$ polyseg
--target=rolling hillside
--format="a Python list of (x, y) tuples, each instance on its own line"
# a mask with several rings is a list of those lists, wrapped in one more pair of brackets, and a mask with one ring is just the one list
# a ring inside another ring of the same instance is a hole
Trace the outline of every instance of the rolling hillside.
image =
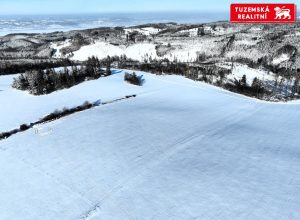
[(107, 101), (128, 95), (137, 94), (136, 98), (101, 106), (45, 124), (15, 135), (5, 140), (0, 141), (0, 189), (0, 219), (26, 220), (39, 219), (48, 220), (58, 219), (113, 220), (192, 219), (210, 220), (215, 219), (263, 219), (300, 219), (300, 189), (300, 146), (299, 125), (300, 119), (299, 102), (279, 103), (270, 103), (248, 98), (202, 83), (193, 81), (177, 76), (160, 76), (144, 73), (145, 83), (141, 88), (126, 83), (123, 79), (124, 71), (115, 71), (112, 76), (93, 81), (86, 82), (67, 90), (63, 90), (42, 96), (35, 96), (9, 88), (13, 76), (0, 76), (0, 131), (10, 129), (37, 119), (54, 110), (82, 104), (85, 100), (92, 101), (100, 100)]

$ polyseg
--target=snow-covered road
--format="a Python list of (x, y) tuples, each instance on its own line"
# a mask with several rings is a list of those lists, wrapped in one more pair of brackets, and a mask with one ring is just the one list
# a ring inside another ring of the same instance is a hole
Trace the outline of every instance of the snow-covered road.
[[(300, 117), (299, 104), (277, 104), (258, 101), (228, 92), (202, 83), (198, 83), (176, 76), (156, 76), (144, 73), (146, 82), (143, 88), (134, 87), (123, 82), (123, 73), (106, 78), (84, 83), (69, 90), (54, 93), (52, 98), (46, 98), (48, 103), (61, 94), (69, 93), (68, 97), (102, 98), (107, 98), (136, 93), (137, 97), (123, 102), (102, 106), (80, 113), (75, 114), (58, 121), (40, 126), (39, 129), (47, 131), (46, 135), (39, 135), (32, 129), (0, 142), (0, 219), (27, 220), (35, 219), (50, 220), (56, 219), (131, 220), (199, 219), (203, 220), (220, 219), (224, 220), (245, 219), (279, 220), (300, 218), (300, 132), (299, 127)], [(1, 126), (5, 127), (2, 122), (6, 120), (2, 111), (1, 116)], [(37, 102), (46, 103), (40, 96)]]

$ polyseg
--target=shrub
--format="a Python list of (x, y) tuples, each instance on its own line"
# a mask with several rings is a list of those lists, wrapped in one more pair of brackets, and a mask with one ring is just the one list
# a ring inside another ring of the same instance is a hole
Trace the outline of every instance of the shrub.
[(30, 127), (30, 126), (26, 124), (22, 124), (20, 127), (20, 131), (25, 131), (29, 129)]
[(19, 131), (19, 129), (14, 129), (14, 130), (6, 132), (0, 133), (0, 140), (3, 139), (4, 139), (8, 138), (14, 134), (18, 133)]
[(86, 101), (85, 101), (82, 106), (79, 106), (83, 108), (83, 109), (87, 109), (92, 107), (93, 106), (90, 102)]
[(4, 133), (0, 133), (0, 139), (5, 139), (11, 136), (10, 135), (10, 134), (6, 132), (2, 132)]
[(131, 84), (139, 86), (143, 85), (142, 84), (142, 80), (141, 76), (137, 76), (134, 71), (132, 74), (128, 73), (125, 73), (124, 80)]

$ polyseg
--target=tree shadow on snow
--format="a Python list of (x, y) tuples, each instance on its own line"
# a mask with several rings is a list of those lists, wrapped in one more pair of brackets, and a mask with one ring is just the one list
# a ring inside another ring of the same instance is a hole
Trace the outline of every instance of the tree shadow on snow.
[(119, 70), (111, 70), (111, 73), (112, 75), (121, 73), (123, 71)]

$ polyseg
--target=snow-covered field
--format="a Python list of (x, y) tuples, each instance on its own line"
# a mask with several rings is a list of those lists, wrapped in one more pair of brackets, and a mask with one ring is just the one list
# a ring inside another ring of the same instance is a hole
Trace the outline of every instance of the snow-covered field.
[[(172, 61), (177, 60), (183, 62), (192, 62), (196, 60), (200, 53), (204, 53), (207, 55), (215, 55), (220, 53), (221, 47), (218, 47), (218, 45), (213, 44), (213, 40), (200, 41), (196, 39), (194, 40), (187, 40), (187, 42), (177, 41), (172, 44), (173, 48), (163, 56), (158, 57), (156, 49), (157, 44), (151, 43), (137, 43), (126, 47), (125, 45), (116, 46), (111, 44), (107, 42), (98, 41), (92, 44), (82, 47), (78, 50), (73, 53), (75, 55), (70, 58), (74, 60), (84, 61), (88, 59), (88, 57), (96, 56), (100, 59), (106, 58), (108, 56), (118, 56), (125, 55), (129, 58), (140, 61), (149, 60), (150, 56), (153, 59), (162, 59), (167, 58)], [(57, 56), (61, 57), (61, 55), (57, 55)], [(56, 45), (54, 48), (57, 49)]]
[(276, 79), (276, 75), (273, 73), (269, 71), (267, 71), (263, 69), (256, 69), (248, 67), (247, 65), (235, 63), (232, 67), (232, 63), (226, 62), (225, 63), (221, 63), (217, 65), (219, 66), (228, 69), (232, 69), (232, 73), (227, 76), (227, 80), (235, 81), (236, 80), (241, 80), (244, 74), (245, 76), (246, 74), (247, 84), (250, 85), (251, 85), (254, 79), (255, 78), (256, 78), (264, 82), (274, 82)]
[[(71, 45), (71, 44), (70, 40), (66, 40), (66, 41), (59, 43), (51, 43), (50, 46), (52, 48), (56, 51), (55, 52), (53, 56), (53, 57), (58, 58), (64, 57), (63, 56), (61, 52), (61, 49), (64, 49), (62, 48), (67, 47)], [(68, 56), (67, 54), (66, 56)]]
[(8, 87), (12, 77), (0, 77), (0, 131), (37, 118), (58, 108), (80, 104), (86, 100), (94, 101), (99, 99), (108, 100), (131, 94), (138, 94), (136, 98), (108, 105), (102, 106), (61, 119), (18, 134), (0, 142), (0, 219), (19, 220), (46, 219), (125, 220), (198, 219), (205, 220), (218, 219), (227, 220), (252, 219), (271, 220), (300, 219), (300, 145), (299, 126), (300, 118), (299, 103), (287, 104), (258, 101), (198, 82), (194, 82), (178, 76), (156, 76), (143, 73), (146, 81), (143, 87), (136, 87), (123, 82), (123, 72), (119, 72), (107, 78), (86, 82), (68, 90), (63, 90), (46, 96), (34, 97), (24, 92), (14, 90)]
[(281, 54), (277, 59), (276, 57), (273, 61), (273, 64), (279, 64), (290, 59), (289, 55), (287, 54)]
[(80, 105), (86, 101), (92, 102), (101, 99), (104, 101), (120, 98), (121, 96), (134, 94), (139, 90), (136, 87), (128, 86), (117, 74), (109, 78), (104, 78), (100, 80), (88, 81), (72, 88), (58, 91), (50, 94), (49, 95), (37, 96), (30, 95), (29, 93), (14, 89), (11, 86), (13, 79), (17, 75), (12, 75), (10, 76), (0, 76), (0, 97), (1, 103), (0, 114), (1, 116), (0, 131), (4, 131), (13, 129), (24, 123), (28, 123), (33, 122), (57, 109), (61, 110), (65, 107), (72, 107)]
[(74, 60), (86, 61), (88, 57), (96, 56), (100, 59), (106, 58), (108, 56), (118, 56), (125, 55), (130, 58), (137, 60), (142, 61), (146, 58), (153, 57), (151, 58), (155, 58), (157, 57), (155, 47), (155, 45), (150, 43), (145, 43), (135, 44), (126, 48), (124, 45), (120, 46), (115, 46), (109, 43), (99, 41), (94, 44), (89, 45), (81, 47), (79, 50), (74, 52), (74, 56), (71, 58)]
[(131, 28), (125, 29), (125, 34), (128, 34), (133, 32), (137, 32), (141, 33), (145, 35), (151, 35), (156, 34), (160, 31), (162, 30), (152, 27), (146, 27), (144, 28)]

